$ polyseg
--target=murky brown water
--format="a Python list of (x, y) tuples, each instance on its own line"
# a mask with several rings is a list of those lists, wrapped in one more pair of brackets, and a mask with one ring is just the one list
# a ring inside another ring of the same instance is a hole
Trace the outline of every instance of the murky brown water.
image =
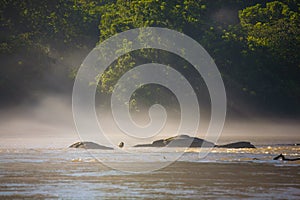
[[(267, 162), (251, 162), (247, 161), (235, 162), (231, 161), (225, 162), (212, 162), (211, 160), (204, 162), (176, 162), (165, 168), (155, 172), (140, 174), (136, 174), (121, 172), (111, 169), (95, 161), (87, 154), (83, 152), (64, 150), (20, 150), (14, 151), (2, 150), (0, 156), (0, 199), (53, 199), (137, 199), (238, 199), (242, 198), (259, 199), (300, 199), (300, 176), (299, 163), (277, 161)], [(139, 163), (125, 163), (131, 167)], [(241, 157), (241, 153), (237, 154)]]

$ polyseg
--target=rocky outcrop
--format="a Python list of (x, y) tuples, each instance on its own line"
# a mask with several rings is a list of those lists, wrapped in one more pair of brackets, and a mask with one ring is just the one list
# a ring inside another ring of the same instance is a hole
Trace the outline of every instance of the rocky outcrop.
[(222, 145), (217, 145), (214, 147), (221, 148), (256, 148), (254, 145), (249, 142), (241, 141), (243, 142), (238, 142)]
[(150, 144), (140, 144), (133, 146), (136, 147), (211, 147), (215, 146), (214, 143), (208, 141), (195, 137), (191, 137), (187, 135), (177, 135), (179, 136), (172, 137), (165, 139), (156, 140)]
[(140, 144), (133, 146), (136, 147), (196, 147), (194, 148), (201, 147), (207, 147), (226, 148), (255, 148), (255, 146), (249, 142), (241, 141), (243, 142), (238, 142), (222, 145), (215, 145), (214, 143), (195, 137), (191, 137), (187, 135), (177, 135), (179, 136), (171, 137), (166, 139), (162, 139), (154, 141), (150, 144)]
[(109, 150), (113, 150), (113, 148), (100, 145), (96, 143), (92, 142), (78, 142), (76, 143), (75, 143), (69, 146), (69, 148), (77, 148), (92, 149), (98, 149)]

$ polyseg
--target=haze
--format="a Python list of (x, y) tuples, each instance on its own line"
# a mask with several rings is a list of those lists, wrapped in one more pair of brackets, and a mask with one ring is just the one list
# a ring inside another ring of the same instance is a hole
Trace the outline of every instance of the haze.
[[(1, 110), (0, 125), (0, 132), (1, 138), (0, 147), (26, 148), (64, 148), (80, 139), (73, 121), (71, 105), (71, 97), (62, 95), (46, 94), (34, 105), (23, 104), (10, 108)], [(254, 142), (256, 144), (293, 143), (299, 142), (299, 134), (300, 126), (298, 120), (292, 120), (276, 118), (263, 118), (259, 116), (251, 119), (244, 118), (238, 119), (236, 118), (230, 119), (229, 116), (226, 121), (223, 131), (219, 139), (218, 143), (223, 143), (231, 141), (246, 140)], [(104, 129), (111, 141), (115, 144), (124, 140), (124, 134), (120, 131), (111, 118), (111, 114), (107, 111), (102, 113), (98, 113), (104, 121)], [(174, 136), (180, 120), (169, 113), (169, 118), (165, 127), (160, 134), (155, 137), (141, 142), (149, 142), (158, 139)], [(208, 122), (208, 116), (202, 116), (199, 130), (197, 136), (203, 137), (207, 128)], [(133, 119), (140, 119), (136, 122), (142, 125), (148, 122), (146, 112), (139, 117)], [(142, 141), (126, 137), (125, 145), (132, 146)], [(101, 137), (91, 136), (93, 141), (101, 142)], [(86, 134), (84, 138), (90, 137)]]

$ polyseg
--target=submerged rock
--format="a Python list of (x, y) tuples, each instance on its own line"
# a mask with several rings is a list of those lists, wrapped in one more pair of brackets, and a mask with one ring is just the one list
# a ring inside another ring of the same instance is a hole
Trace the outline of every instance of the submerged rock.
[(69, 146), (69, 148), (77, 148), (92, 149), (98, 149), (109, 150), (113, 150), (113, 148), (100, 145), (96, 143), (92, 142), (77, 142)]
[(214, 147), (221, 148), (256, 148), (254, 145), (249, 142), (241, 141), (243, 142), (238, 142), (222, 145), (217, 145)]
[(191, 137), (187, 135), (177, 135), (179, 136), (171, 137), (166, 139), (162, 139), (154, 141), (150, 144), (140, 144), (133, 146), (136, 147), (214, 147), (215, 145), (214, 143), (195, 137)]

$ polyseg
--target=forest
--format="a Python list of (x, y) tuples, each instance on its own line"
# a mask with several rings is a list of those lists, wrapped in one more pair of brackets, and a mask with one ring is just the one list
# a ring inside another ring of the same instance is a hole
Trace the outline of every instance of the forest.
[[(17, 105), (26, 99), (33, 102), (44, 92), (51, 92), (61, 94), (72, 92), (72, 87), (76, 72), (86, 55), (98, 44), (117, 33), (134, 28), (145, 27), (163, 27), (179, 31), (189, 36), (201, 44), (213, 58), (221, 73), (226, 89), (229, 109), (242, 112), (244, 104), (259, 110), (263, 110), (270, 114), (276, 114), (284, 116), (300, 116), (300, 2), (296, 0), (253, 0), (249, 1), (235, 0), (122, 0), (2, 0), (0, 12), (1, 16), (1, 34), (0, 49), (1, 53), (0, 88), (0, 106), (5, 107)], [(168, 53), (156, 51), (142, 51), (131, 53), (120, 58), (100, 77), (99, 92), (102, 96), (109, 96), (118, 78), (129, 69), (139, 64), (148, 62), (154, 59), (160, 61), (157, 55), (165, 57), (164, 62), (174, 67), (180, 71), (195, 85), (200, 84), (194, 89), (201, 91), (202, 86), (191, 67), (182, 60), (178, 59), (168, 59)], [(159, 99), (159, 88), (144, 87), (145, 92), (136, 100)]]

